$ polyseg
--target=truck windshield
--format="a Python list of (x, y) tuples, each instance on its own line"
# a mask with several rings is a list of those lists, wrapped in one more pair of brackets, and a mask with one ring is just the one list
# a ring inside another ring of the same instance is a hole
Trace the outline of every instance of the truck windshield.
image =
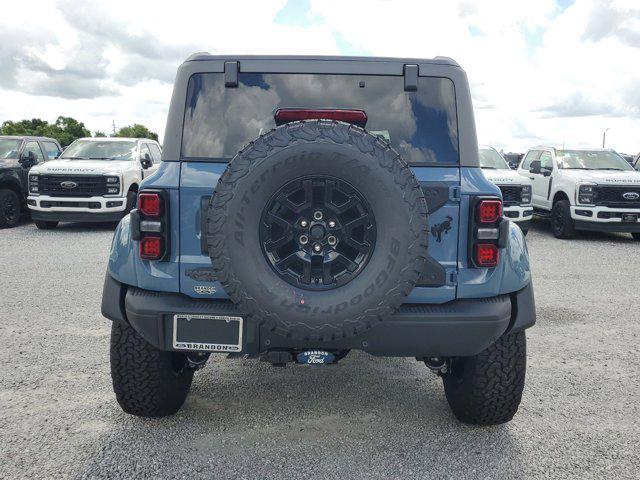
[(509, 166), (502, 156), (495, 150), (492, 148), (484, 148), (479, 150), (480, 160), (480, 164), (481, 168), (493, 169), (500, 170), (510, 170)]
[(99, 141), (75, 140), (63, 153), (60, 158), (74, 160), (82, 160), (86, 159), (93, 160), (133, 160), (136, 148), (136, 142), (130, 141)]
[(223, 73), (198, 73), (190, 77), (187, 93), (182, 142), (182, 158), (194, 158), (226, 161), (233, 157), (244, 145), (275, 127), (274, 113), (279, 109), (322, 109), (361, 110), (366, 113), (366, 130), (388, 141), (410, 164), (455, 164), (459, 163), (457, 118), (454, 85), (450, 79), (435, 77), (419, 77), (416, 91), (405, 91), (403, 76), (319, 74), (279, 74), (239, 73), (237, 88), (226, 88)]
[(564, 169), (599, 170), (633, 171), (633, 168), (621, 157), (617, 153), (610, 151), (568, 150), (556, 150), (556, 157), (559, 168)]
[(9, 139), (0, 139), (0, 158), (5, 159), (14, 158), (18, 158), (18, 151), (20, 146), (21, 140)]

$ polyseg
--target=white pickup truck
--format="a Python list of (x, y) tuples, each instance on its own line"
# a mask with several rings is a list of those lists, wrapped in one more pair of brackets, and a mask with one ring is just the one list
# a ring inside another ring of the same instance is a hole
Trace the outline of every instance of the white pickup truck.
[(533, 183), (533, 205), (535, 214), (550, 218), (553, 232), (557, 238), (574, 238), (576, 230), (583, 230), (630, 233), (636, 240), (640, 240), (640, 172), (634, 170), (622, 157), (612, 150), (599, 149), (577, 150), (559, 149), (541, 146), (528, 151), (518, 169), (519, 174), (530, 177)]
[(118, 221), (134, 207), (139, 186), (141, 181), (156, 171), (161, 160), (161, 147), (155, 140), (131, 138), (79, 138), (68, 146), (57, 160), (48, 161), (31, 169), (29, 173), (29, 195), (27, 201), (33, 219), (38, 229), (53, 229), (60, 221), (83, 222), (105, 222)]
[(519, 225), (524, 234), (527, 234), (533, 214), (533, 209), (531, 201), (532, 189), (532, 183), (528, 176), (523, 176), (511, 169), (505, 159), (494, 148), (486, 146), (479, 147), (480, 162), (480, 166), (486, 178), (501, 189), (503, 200), (503, 215)]

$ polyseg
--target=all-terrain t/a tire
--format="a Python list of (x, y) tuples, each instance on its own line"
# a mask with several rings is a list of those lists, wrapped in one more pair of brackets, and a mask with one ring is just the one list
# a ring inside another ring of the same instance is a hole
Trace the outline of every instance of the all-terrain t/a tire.
[(486, 425), (500, 424), (510, 421), (516, 413), (520, 403), (524, 387), (526, 367), (526, 340), (525, 331), (505, 334), (492, 345), (476, 356), (454, 359), (451, 364), (451, 371), (443, 375), (443, 380), (446, 398), (455, 416), (464, 423)]
[(51, 221), (35, 220), (34, 222), (37, 228), (42, 230), (46, 230), (55, 229), (57, 226), (59, 222), (55, 221)]
[[(235, 156), (218, 182), (207, 213), (207, 244), (215, 274), (240, 310), (266, 330), (310, 345), (356, 335), (390, 316), (415, 285), (424, 268), (427, 249), (427, 210), (423, 192), (407, 164), (386, 142), (358, 127), (346, 123), (326, 120), (310, 120), (283, 125), (258, 138)], [(337, 258), (337, 253), (355, 256), (351, 263), (341, 257), (335, 278), (328, 267), (326, 277), (316, 272)], [(352, 224), (363, 221), (358, 234)], [(280, 249), (292, 249), (294, 254), (281, 253)], [(321, 253), (310, 251), (311, 246), (319, 248)], [(346, 220), (345, 215), (353, 215), (354, 221)]]
[(560, 200), (553, 205), (551, 213), (551, 220), (552, 230), (555, 237), (561, 239), (571, 239), (575, 237), (575, 222), (571, 217), (570, 204), (568, 200)]
[(0, 228), (13, 228), (19, 221), (21, 213), (21, 201), (18, 195), (13, 190), (5, 189), (0, 189)]
[(161, 417), (171, 415), (177, 412), (183, 404), (189, 392), (194, 372), (188, 365), (184, 354), (158, 350), (147, 342), (128, 324), (113, 321), (111, 333), (110, 359), (113, 387), (118, 403), (125, 412), (142, 417)]

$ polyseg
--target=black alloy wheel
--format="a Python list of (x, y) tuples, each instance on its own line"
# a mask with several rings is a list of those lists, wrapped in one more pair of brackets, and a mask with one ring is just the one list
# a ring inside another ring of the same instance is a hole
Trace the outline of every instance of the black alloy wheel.
[(364, 197), (350, 183), (328, 176), (314, 175), (300, 178), (288, 183), (276, 193), (263, 211), (260, 228), (260, 242), (266, 258), (276, 273), (291, 285), (308, 290), (329, 290), (346, 284), (358, 275), (366, 265), (374, 250), (376, 237), (375, 219)]

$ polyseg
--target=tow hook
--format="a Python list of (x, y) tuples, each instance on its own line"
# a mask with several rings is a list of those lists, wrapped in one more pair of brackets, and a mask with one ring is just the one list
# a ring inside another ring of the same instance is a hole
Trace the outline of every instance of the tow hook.
[(209, 353), (204, 353), (193, 353), (187, 354), (188, 367), (193, 370), (198, 370), (202, 369), (205, 365), (210, 355)]
[(425, 365), (435, 373), (441, 376), (449, 372), (450, 370), (450, 362), (448, 359), (440, 357), (429, 357), (423, 359)]

